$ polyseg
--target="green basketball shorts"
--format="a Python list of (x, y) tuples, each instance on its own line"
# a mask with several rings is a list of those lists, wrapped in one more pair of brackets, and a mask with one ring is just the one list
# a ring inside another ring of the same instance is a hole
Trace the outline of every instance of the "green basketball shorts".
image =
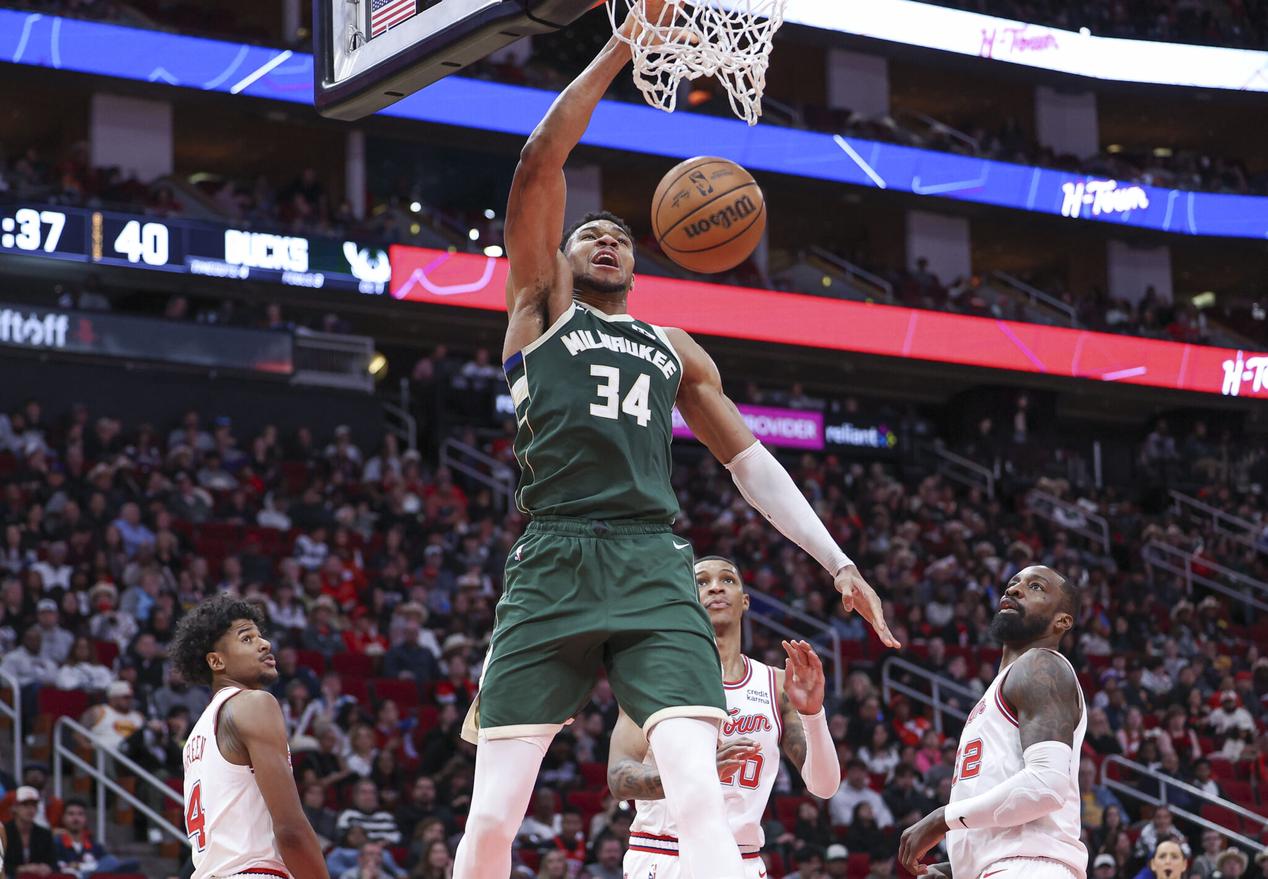
[(555, 733), (587, 703), (601, 665), (623, 710), (644, 729), (667, 717), (682, 716), (723, 719), (726, 715), (720, 663), (711, 623), (697, 596), (692, 548), (663, 524), (542, 517), (533, 519), (506, 562), (505, 593), (497, 605), (495, 626), (481, 677), (479, 694), (464, 726), (463, 737), (474, 743), (481, 732), (488, 739)]

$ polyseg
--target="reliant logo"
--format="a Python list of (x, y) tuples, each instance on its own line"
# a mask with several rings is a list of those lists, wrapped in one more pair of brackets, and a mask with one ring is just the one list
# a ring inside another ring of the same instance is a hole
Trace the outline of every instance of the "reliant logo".
[(884, 425), (873, 427), (859, 427), (851, 423), (848, 422), (836, 425), (825, 426), (825, 441), (831, 444), (863, 448), (893, 449), (897, 444), (897, 435)]
[(69, 315), (54, 313), (39, 314), (34, 312), (26, 314), (14, 309), (5, 308), (0, 311), (0, 343), (45, 348), (66, 348)]
[(1261, 392), (1268, 384), (1268, 356), (1257, 356), (1245, 358), (1242, 351), (1238, 351), (1235, 358), (1223, 361), (1224, 378), (1222, 394), (1232, 396), (1239, 396), (1244, 382), (1252, 382), (1251, 390), (1255, 393)]
[(1061, 184), (1064, 195), (1061, 212), (1064, 217), (1079, 218), (1085, 207), (1090, 208), (1089, 214), (1094, 217), (1106, 214), (1124, 213), (1138, 209), (1146, 209), (1150, 204), (1146, 193), (1142, 187), (1133, 185), (1119, 188), (1116, 180), (1088, 180)]
[(225, 261), (231, 264), (245, 266), (249, 268), (307, 273), (309, 265), (309, 244), (307, 238), (286, 236), (229, 229), (225, 233)]

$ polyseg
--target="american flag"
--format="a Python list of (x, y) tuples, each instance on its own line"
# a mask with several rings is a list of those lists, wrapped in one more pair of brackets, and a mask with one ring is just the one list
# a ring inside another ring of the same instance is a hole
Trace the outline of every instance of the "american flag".
[(403, 22), (416, 14), (416, 0), (371, 0), (370, 36), (374, 37)]

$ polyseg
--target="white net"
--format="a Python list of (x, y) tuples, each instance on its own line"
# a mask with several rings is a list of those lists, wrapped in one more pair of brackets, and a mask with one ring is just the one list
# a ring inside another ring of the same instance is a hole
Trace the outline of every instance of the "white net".
[[(681, 81), (714, 76), (726, 90), (733, 112), (752, 126), (759, 118), (773, 36), (782, 24), (787, 0), (701, 0), (695, 4), (679, 0), (666, 0), (655, 19), (650, 20), (644, 0), (606, 0), (615, 35), (631, 47), (635, 82), (649, 104), (671, 113), (675, 109)], [(627, 16), (634, 18), (633, 26), (626, 33), (622, 26)]]

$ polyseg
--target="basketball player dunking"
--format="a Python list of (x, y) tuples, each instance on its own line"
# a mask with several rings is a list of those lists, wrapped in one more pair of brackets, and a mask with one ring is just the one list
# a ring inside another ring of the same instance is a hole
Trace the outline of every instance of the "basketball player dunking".
[[(818, 656), (806, 642), (782, 642), (789, 659), (784, 669), (766, 666), (741, 654), (742, 618), (750, 603), (736, 566), (728, 559), (710, 555), (695, 561), (698, 594), (711, 619), (720, 653), (728, 710), (718, 745), (718, 766), (728, 823), (743, 858), (747, 879), (760, 879), (766, 872), (759, 853), (765, 841), (761, 821), (777, 776), (781, 749), (799, 770), (809, 792), (825, 800), (837, 792), (842, 774), (823, 710), (824, 673)], [(635, 799), (637, 812), (622, 870), (627, 879), (688, 879), (680, 868), (676, 823), (666, 806), (656, 761), (641, 730), (622, 712), (610, 742), (608, 788), (617, 799)]]
[(292, 771), (282, 710), (267, 688), (279, 677), (270, 644), (261, 634), (262, 619), (254, 606), (226, 593), (210, 599), (191, 611), (179, 624), (168, 653), (186, 681), (210, 683), (213, 699), (192, 729), (183, 750), (185, 812), (194, 868), (193, 879), (254, 879), (258, 877), (329, 879), (318, 839), (303, 812)]
[[(1030, 566), (1017, 573), (1008, 584), (989, 630), (1004, 647), (1000, 673), (970, 714), (961, 735), (949, 805), (936, 810), (902, 833), (898, 859), (912, 874), (959, 879), (1068, 879), (1086, 876), (1087, 851), (1080, 839), (1079, 755), (1086, 726), (1086, 707), (1073, 667), (1056, 649), (1078, 616), (1079, 593), (1064, 577), (1044, 566)], [(928, 867), (918, 862), (946, 836), (950, 861)]]
[(844, 605), (867, 618), (887, 646), (898, 647), (883, 618), (880, 599), (832, 537), (789, 474), (753, 435), (724, 391), (715, 363), (685, 331), (641, 322), (627, 312), (634, 267), (633, 235), (624, 222), (610, 214), (589, 215), (565, 232), (565, 166), (606, 89), (630, 60), (629, 47), (614, 35), (591, 64), (559, 95), (522, 150), (509, 193), (504, 237), (510, 266), (503, 360), (518, 425), (514, 448), (521, 472), (516, 504), (533, 519), (510, 553), (478, 696), (462, 735), (478, 745), (473, 792), (464, 835), (455, 858), (454, 879), (506, 879), (511, 869), (511, 846), (530, 799), (540, 764), (554, 736), (588, 700), (597, 671), (603, 666), (620, 706), (655, 746), (668, 805), (675, 816), (686, 871), (695, 879), (740, 879), (744, 867), (727, 825), (715, 767), (718, 728), (727, 715), (718, 654), (711, 626), (694, 587), (691, 547), (671, 532), (679, 501), (670, 482), (673, 407), (732, 476), (743, 496), (784, 534), (818, 561), (833, 579)]

